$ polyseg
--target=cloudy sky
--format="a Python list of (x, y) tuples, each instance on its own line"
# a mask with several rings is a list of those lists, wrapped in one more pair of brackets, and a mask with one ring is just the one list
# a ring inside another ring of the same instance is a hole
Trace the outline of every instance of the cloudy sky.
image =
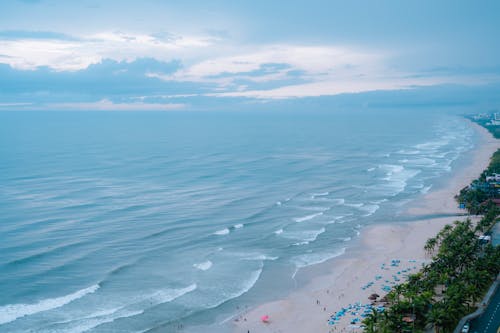
[(500, 1), (366, 1), (270, 0), (234, 1), (86, 0), (74, 1), (52, 0), (0, 0), (0, 110), (29, 109), (74, 110), (173, 110), (198, 108), (201, 99), (215, 108), (230, 101), (264, 103), (271, 101), (311, 98), (378, 91), (395, 91), (448, 86), (473, 87), (490, 87), (500, 83)]

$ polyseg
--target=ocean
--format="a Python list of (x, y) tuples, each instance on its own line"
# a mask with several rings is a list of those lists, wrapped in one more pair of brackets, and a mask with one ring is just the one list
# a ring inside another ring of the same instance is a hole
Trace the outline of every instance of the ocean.
[(391, 109), (334, 110), (327, 112), (30, 112), (0, 112), (0, 332), (129, 332), (224, 331), (235, 312), (284, 295), (297, 286), (296, 274), (304, 268), (341, 255), (354, 241), (364, 226), (394, 221), (406, 206), (442, 183), (454, 169), (467, 162), (467, 153), (475, 146), (478, 136), (463, 117), (434, 110), (403, 110)]

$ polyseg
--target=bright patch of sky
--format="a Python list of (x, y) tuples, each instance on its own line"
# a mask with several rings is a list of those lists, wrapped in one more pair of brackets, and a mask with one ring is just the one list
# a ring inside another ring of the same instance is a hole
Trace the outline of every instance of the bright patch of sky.
[(500, 44), (497, 34), (500, 29), (500, 3), (493, 1), (320, 1), (191, 1), (170, 2), (157, 0), (127, 1), (0, 0), (0, 109), (107, 109), (122, 110), (145, 109), (156, 110), (189, 109), (195, 98), (208, 98), (222, 101), (230, 97), (254, 100), (268, 100), (328, 96), (350, 93), (401, 90), (447, 85), (476, 86), (500, 83)]

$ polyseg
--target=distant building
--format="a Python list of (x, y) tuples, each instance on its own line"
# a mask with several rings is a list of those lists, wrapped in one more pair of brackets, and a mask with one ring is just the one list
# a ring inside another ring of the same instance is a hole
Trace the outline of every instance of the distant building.
[(487, 244), (491, 242), (491, 236), (489, 235), (482, 235), (478, 237), (479, 240), (481, 244)]
[(488, 176), (486, 176), (486, 181), (489, 182), (500, 182), (500, 174), (494, 173), (492, 175)]

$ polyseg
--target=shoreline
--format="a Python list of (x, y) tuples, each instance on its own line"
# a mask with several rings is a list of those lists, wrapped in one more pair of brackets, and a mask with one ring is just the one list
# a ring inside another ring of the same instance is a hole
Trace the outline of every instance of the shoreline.
[[(360, 332), (359, 323), (351, 324), (355, 318), (362, 319), (363, 305), (370, 303), (368, 296), (374, 293), (384, 296), (384, 288), (391, 287), (403, 281), (405, 275), (419, 270), (422, 264), (429, 260), (424, 251), (423, 247), (428, 238), (435, 236), (443, 226), (463, 217), (457, 215), (464, 212), (458, 208), (454, 196), (464, 187), (479, 176), (487, 167), (491, 156), (500, 146), (500, 141), (495, 139), (486, 129), (471, 121), (471, 125), (479, 136), (476, 146), (467, 153), (471, 154), (468, 165), (463, 166), (449, 174), (449, 179), (440, 187), (424, 195), (418, 202), (413, 202), (406, 208), (405, 213), (416, 217), (415, 221), (407, 222), (395, 220), (391, 223), (371, 225), (361, 230), (361, 234), (343, 255), (305, 269), (298, 274), (308, 276), (306, 285), (292, 292), (285, 298), (263, 304), (249, 310), (232, 321), (231, 332)], [(329, 325), (328, 320), (334, 313), (349, 306), (352, 308), (334, 325)], [(265, 325), (260, 319), (262, 315), (269, 315), (270, 321)], [(448, 216), (436, 218), (418, 218), (419, 216), (442, 215)]]

